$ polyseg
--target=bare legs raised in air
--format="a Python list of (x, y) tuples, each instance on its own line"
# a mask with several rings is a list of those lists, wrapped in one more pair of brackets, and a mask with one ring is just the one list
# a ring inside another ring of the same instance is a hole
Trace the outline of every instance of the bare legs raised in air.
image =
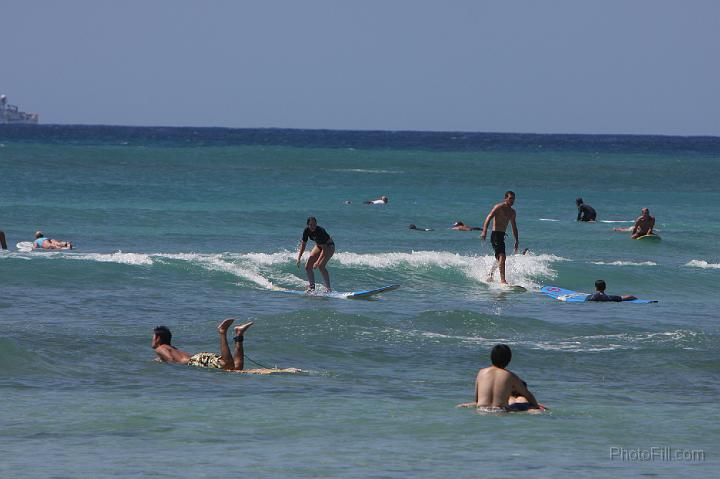
[(235, 335), (233, 339), (235, 343), (234, 356), (230, 351), (227, 339), (227, 332), (235, 318), (228, 318), (221, 322), (217, 329), (220, 336), (220, 351), (223, 364), (225, 370), (242, 370), (244, 366), (244, 350), (243, 346), (244, 334), (249, 327), (254, 323), (248, 322), (234, 328)]

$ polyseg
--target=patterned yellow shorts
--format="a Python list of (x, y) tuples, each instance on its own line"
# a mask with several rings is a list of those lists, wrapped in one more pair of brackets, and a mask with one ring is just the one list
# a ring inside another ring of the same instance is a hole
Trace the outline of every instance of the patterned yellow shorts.
[(198, 367), (213, 368), (224, 369), (221, 357), (214, 353), (206, 352), (201, 352), (192, 356), (189, 360), (188, 365)]

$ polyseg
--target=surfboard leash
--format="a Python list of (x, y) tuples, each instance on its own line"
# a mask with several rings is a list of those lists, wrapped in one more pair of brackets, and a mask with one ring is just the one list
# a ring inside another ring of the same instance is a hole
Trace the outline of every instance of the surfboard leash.
[(269, 367), (268, 367), (255, 361), (246, 354), (244, 354), (244, 358), (258, 366), (265, 369), (274, 369)]

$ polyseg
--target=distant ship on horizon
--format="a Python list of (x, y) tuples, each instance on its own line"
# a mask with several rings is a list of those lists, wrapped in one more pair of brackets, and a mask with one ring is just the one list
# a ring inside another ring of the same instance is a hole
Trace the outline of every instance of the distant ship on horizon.
[(5, 124), (38, 124), (39, 116), (37, 113), (27, 113), (19, 110), (17, 106), (8, 104), (6, 95), (0, 95), (0, 125)]

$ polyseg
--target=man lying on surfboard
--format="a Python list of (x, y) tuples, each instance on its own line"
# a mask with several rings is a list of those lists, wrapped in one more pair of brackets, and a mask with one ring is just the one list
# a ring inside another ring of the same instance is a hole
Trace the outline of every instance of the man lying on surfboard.
[(234, 355), (230, 352), (226, 334), (230, 326), (234, 322), (234, 318), (229, 318), (224, 320), (218, 325), (217, 330), (220, 336), (220, 346), (221, 354), (202, 352), (192, 355), (171, 345), (172, 334), (166, 326), (155, 327), (151, 345), (155, 352), (159, 361), (170, 363), (185, 364), (191, 366), (229, 370), (243, 370), (244, 364), (244, 351), (243, 347), (244, 333), (254, 322), (248, 322), (234, 328), (235, 334), (234, 338), (235, 348)]
[(512, 354), (508, 345), (500, 344), (494, 347), (491, 352), (491, 367), (480, 369), (477, 375), (475, 386), (475, 402), (461, 404), (457, 407), (470, 407), (483, 408), (489, 412), (516, 411), (526, 411), (530, 409), (538, 409), (543, 410), (544, 406), (539, 404), (532, 393), (527, 388), (526, 383), (516, 375), (505, 368), (511, 360)]
[(629, 301), (637, 299), (635, 296), (629, 295), (619, 296), (613, 295), (609, 295), (605, 294), (606, 284), (604, 280), (596, 280), (595, 283), (596, 292), (591, 295), (588, 295), (585, 299), (585, 301), (608, 302), (616, 302)]

